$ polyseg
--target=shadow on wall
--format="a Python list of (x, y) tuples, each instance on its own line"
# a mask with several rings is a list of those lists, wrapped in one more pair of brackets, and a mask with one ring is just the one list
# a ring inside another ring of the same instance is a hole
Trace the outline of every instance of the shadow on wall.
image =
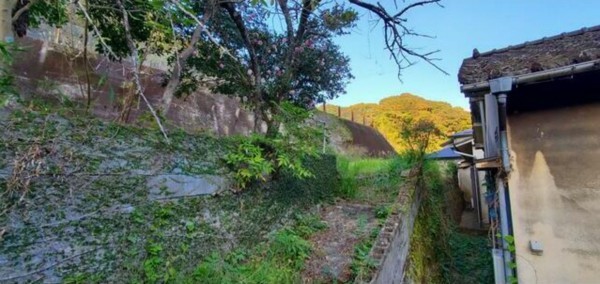
[(388, 156), (396, 154), (395, 150), (387, 140), (374, 128), (357, 123), (343, 119), (341, 120), (344, 124), (349, 130), (351, 134), (352, 138), (352, 145), (363, 148), (366, 150), (368, 156), (374, 156), (381, 157)]
[[(70, 52), (66, 49), (58, 50), (46, 41), (29, 38), (23, 38), (16, 41), (24, 50), (17, 54), (13, 67), (21, 94), (25, 96), (40, 95), (52, 96), (63, 95), (72, 99), (84, 101), (87, 97), (87, 89), (86, 68), (88, 68), (92, 90), (93, 113), (101, 118), (114, 119), (118, 117), (121, 111), (122, 99), (134, 92), (130, 70), (132, 66), (127, 62), (112, 62), (106, 58), (92, 56), (87, 64), (83, 59), (81, 52)], [(210, 129), (219, 135), (248, 134), (254, 130), (256, 122), (254, 114), (243, 108), (238, 100), (230, 97), (210, 93), (206, 90), (200, 90), (184, 98), (174, 98), (167, 117), (177, 125), (189, 131), (197, 131)], [(166, 71), (148, 67), (142, 67), (142, 81), (147, 98), (155, 106), (162, 97)], [(129, 123), (147, 111), (145, 104), (136, 100), (128, 120)]]

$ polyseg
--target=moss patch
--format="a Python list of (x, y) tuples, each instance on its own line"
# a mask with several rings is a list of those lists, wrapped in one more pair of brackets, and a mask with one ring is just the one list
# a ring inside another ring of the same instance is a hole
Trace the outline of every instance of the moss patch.
[[(247, 251), (272, 239), (274, 233), (296, 222), (295, 213), (312, 210), (316, 204), (332, 199), (334, 190), (338, 185), (335, 156), (324, 156), (307, 160), (307, 166), (316, 174), (314, 178), (299, 180), (284, 172), (275, 180), (254, 187), (241, 194), (225, 192), (218, 196), (191, 197), (175, 199), (153, 200), (148, 199), (147, 180), (149, 176), (165, 173), (229, 175), (220, 162), (234, 141), (227, 138), (218, 138), (208, 134), (190, 135), (178, 130), (170, 131), (171, 145), (164, 144), (158, 131), (103, 122), (87, 116), (80, 115), (67, 118), (58, 114), (22, 109), (11, 112), (8, 120), (0, 122), (5, 131), (0, 139), (0, 164), (9, 175), (0, 175), (0, 213), (0, 229), (6, 229), (0, 250), (0, 258), (11, 260), (9, 265), (0, 267), (0, 281), (26, 281), (40, 279), (50, 282), (87, 283), (92, 282), (180, 282), (178, 275), (195, 275), (201, 263), (215, 253), (225, 255), (238, 251)], [(7, 185), (12, 179), (14, 160), (24, 160), (23, 175), (18, 178), (28, 188), (11, 191)], [(28, 156), (33, 146), (40, 151), (34, 156)]]

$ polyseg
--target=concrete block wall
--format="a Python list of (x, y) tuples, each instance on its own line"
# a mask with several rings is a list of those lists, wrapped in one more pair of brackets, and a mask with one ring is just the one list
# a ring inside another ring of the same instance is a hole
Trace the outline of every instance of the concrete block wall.
[(400, 192), (397, 203), (399, 207), (395, 209), (386, 221), (371, 252), (371, 257), (379, 264), (370, 283), (404, 283), (405, 276), (410, 248), (410, 240), (417, 215), (421, 199), (421, 192), (419, 184), (419, 172), (417, 167), (411, 171)]

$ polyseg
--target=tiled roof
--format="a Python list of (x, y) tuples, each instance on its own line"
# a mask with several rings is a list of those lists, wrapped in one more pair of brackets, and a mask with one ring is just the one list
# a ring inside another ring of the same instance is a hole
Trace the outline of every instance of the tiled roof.
[(472, 57), (464, 59), (458, 74), (460, 84), (469, 84), (481, 82), (501, 77), (527, 74), (589, 61), (600, 59), (600, 26), (585, 28), (575, 31), (503, 48), (481, 53), (474, 49)]

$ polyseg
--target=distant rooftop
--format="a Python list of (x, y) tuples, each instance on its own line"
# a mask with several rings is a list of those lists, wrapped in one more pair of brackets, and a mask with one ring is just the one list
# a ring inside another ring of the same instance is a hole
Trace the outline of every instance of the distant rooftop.
[(460, 159), (463, 157), (462, 156), (458, 154), (453, 150), (451, 146), (447, 146), (436, 152), (434, 152), (426, 156), (429, 159), (445, 160), (452, 159)]
[(475, 49), (471, 58), (465, 58), (459, 72), (458, 77), (460, 84), (469, 84), (481, 82), (500, 77), (522, 75), (594, 60), (600, 59), (600, 25), (553, 36), (500, 49), (480, 53)]
[(473, 130), (471, 129), (467, 129), (453, 134), (449, 137), (457, 138), (462, 137), (469, 137), (473, 135)]

